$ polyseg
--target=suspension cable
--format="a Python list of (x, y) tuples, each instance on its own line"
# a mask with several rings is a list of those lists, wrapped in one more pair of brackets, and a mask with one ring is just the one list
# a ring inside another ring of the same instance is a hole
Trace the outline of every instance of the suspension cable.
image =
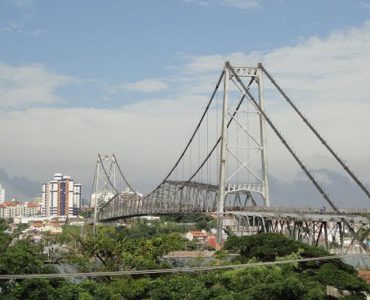
[(301, 118), (303, 121), (320, 141), (327, 149), (350, 176), (370, 199), (370, 192), (365, 186), (358, 178), (343, 161), (334, 151), (328, 144), (325, 140), (301, 112), (297, 107), (285, 93), (260, 62), (258, 66), (268, 78), (284, 98)]
[(99, 154), (98, 153), (98, 158), (100, 162), (105, 175), (106, 175), (108, 181), (111, 186), (115, 191), (118, 195), (119, 193), (114, 185), (113, 185), (107, 172), (102, 161), (101, 155)]
[(168, 174), (162, 181), (149, 195), (162, 185), (171, 175), (180, 162), (184, 156), (189, 147), (193, 140), (210, 106), (216, 94), (220, 84), (224, 76), (224, 69), (221, 73), (221, 74), (214, 90), (206, 107), (202, 115), (200, 120), (197, 125), (189, 141), (185, 147), (177, 161)]
[(115, 154), (113, 154), (114, 161), (116, 162), (116, 165), (123, 179), (130, 190), (136, 194), (137, 194), (137, 193), (128, 182), (123, 173), (121, 169), (115, 156)]
[[(207, 120), (206, 134), (207, 136), (206, 141), (207, 147), (206, 145), (207, 150), (206, 148), (206, 153), (209, 153), (209, 112), (207, 112)], [(209, 163), (210, 164), (209, 160), (207, 160), (207, 168), (206, 166), (207, 170), (206, 169), (207, 177), (207, 182), (209, 185), (210, 181), (210, 167)]]
[[(119, 193), (112, 183), (108, 175), (101, 158), (100, 154), (98, 154), (98, 158), (101, 164), (103, 171), (106, 176), (108, 181), (111, 186), (115, 191), (116, 193), (111, 199), (101, 206), (100, 210), (101, 210), (108, 206), (109, 203), (119, 195)], [(97, 197), (95, 201), (96, 201), (95, 205), (97, 205), (97, 199)]]
[[(220, 143), (221, 139), (221, 136), (220, 136), (211, 150), (202, 163), (195, 172), (187, 181), (188, 182), (192, 180), (203, 167), (208, 160), (211, 156), (219, 143)], [(233, 119), (237, 113), (241, 106), (246, 96), (244, 95), (243, 94), (241, 98), (239, 101), (237, 106), (234, 111), (232, 116), (228, 122), (227, 124), (227, 128), (229, 127), (233, 120)], [(254, 78), (252, 77), (246, 88), (249, 90), (250, 87), (254, 80)]]
[[(321, 194), (326, 201), (333, 209), (335, 211), (338, 213), (340, 212), (328, 195), (319, 184), (298, 156), (293, 150), (279, 131), (275, 126), (269, 117), (256, 100), (251, 93), (250, 93), (245, 85), (228, 61), (224, 64), (230, 71), (244, 90), (244, 95), (248, 97), (252, 101), (256, 107), (260, 112), (266, 121), (283, 144), (299, 165), (304, 172), (314, 185)], [(367, 248), (349, 223), (344, 218), (343, 221), (347, 227), (348, 227), (352, 234), (365, 250)]]

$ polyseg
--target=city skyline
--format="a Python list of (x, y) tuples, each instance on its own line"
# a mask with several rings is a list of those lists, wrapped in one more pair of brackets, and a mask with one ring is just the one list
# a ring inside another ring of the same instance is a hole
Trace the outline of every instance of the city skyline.
[[(370, 183), (370, 144), (366, 139), (370, 109), (368, 102), (370, 92), (367, 83), (370, 78), (370, 26), (368, 1), (355, 1), (348, 3), (332, 1), (303, 3), (288, 1), (271, 2), (254, 0), (208, 1), (186, 0), (113, 2), (91, 1), (88, 7), (69, 1), (61, 3), (48, 3), (44, 1), (20, 0), (1, 2), (0, 36), (6, 46), (0, 49), (0, 112), (1, 140), (5, 141), (0, 158), (0, 167), (11, 175), (23, 175), (40, 182), (57, 170), (80, 179), (84, 186), (91, 186), (97, 153), (116, 154), (121, 163), (125, 173), (137, 190), (147, 193), (159, 183), (176, 159), (199, 118), (226, 59), (234, 63), (254, 66), (261, 60), (333, 146), (366, 183)], [(318, 172), (319, 178), (329, 184), (340, 170), (320, 147), (312, 142), (281, 101), (269, 94), (266, 86), (266, 108), (298, 151), (313, 169), (325, 171)], [(289, 158), (272, 134), (268, 132), (268, 153), (271, 176), (281, 181), (280, 187), (301, 179), (299, 169)]]

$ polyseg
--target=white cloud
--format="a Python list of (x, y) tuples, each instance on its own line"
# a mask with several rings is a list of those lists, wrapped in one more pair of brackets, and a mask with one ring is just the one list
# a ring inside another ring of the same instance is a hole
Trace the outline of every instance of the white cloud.
[(242, 9), (249, 9), (256, 8), (262, 0), (182, 0), (183, 2), (190, 3), (195, 3), (199, 5), (206, 6), (210, 6), (215, 5), (232, 7)]
[(26, 107), (37, 104), (41, 104), (43, 105), (57, 102), (59, 98), (56, 93), (56, 89), (72, 81), (71, 78), (66, 76), (59, 75), (47, 70), (44, 66), (35, 64), (18, 66), (14, 66), (2, 63), (0, 66), (0, 108), (5, 108)]
[(245, 65), (247, 61), (248, 62), (255, 62), (257, 54), (246, 54), (242, 52), (236, 52), (226, 55), (221, 55), (221, 54), (201, 56), (188, 55), (184, 55), (183, 58), (186, 62), (182, 69), (186, 71), (186, 72), (190, 74), (199, 73), (207, 73), (216, 72), (222, 70), (226, 60), (228, 60), (237, 64), (241, 64)]
[(16, 23), (12, 22), (7, 25), (3, 26), (0, 27), (0, 32), (12, 33), (16, 33), (31, 37), (37, 37), (41, 35), (46, 33), (46, 31), (44, 30), (39, 29), (35, 30), (25, 29), (23, 24)]
[(257, 7), (261, 1), (259, 0), (219, 0), (216, 2), (218, 2), (222, 5), (238, 8), (244, 9), (248, 9)]
[[(166, 89), (175, 96), (170, 98), (162, 97), (147, 99), (135, 104), (117, 109), (36, 108), (15, 112), (3, 112), (0, 116), (0, 140), (6, 141), (2, 147), (0, 162), (19, 173), (42, 180), (49, 178), (56, 171), (67, 173), (87, 184), (92, 175), (97, 153), (115, 153), (128, 177), (141, 190), (146, 192), (163, 178), (174, 162), (191, 133), (213, 89), (226, 57), (233, 63), (253, 66), (261, 59), (265, 66), (322, 133), (363, 179), (369, 183), (370, 143), (368, 137), (370, 106), (370, 70), (370, 21), (361, 26), (336, 32), (325, 38), (313, 38), (301, 41), (295, 45), (274, 49), (265, 53), (252, 53), (236, 52), (225, 55), (220, 54), (205, 56), (185, 56), (183, 65), (178, 68), (172, 78), (147, 80), (120, 86), (120, 90), (155, 91)], [(278, 126), (300, 155), (315, 169), (326, 168), (335, 169), (333, 162), (327, 159), (327, 154), (293, 115), (286, 104), (279, 100), (266, 81), (266, 108)], [(4, 66), (9, 68), (7, 72), (0, 73), (9, 82), (18, 83), (25, 91), (22, 96), (12, 95), (21, 105), (33, 103), (28, 96), (34, 94), (33, 88), (43, 85), (41, 96), (33, 96), (34, 101), (41, 99), (58, 100), (54, 90), (65, 83), (68, 78), (51, 73), (41, 66), (16, 67)], [(269, 162), (273, 174), (279, 178), (292, 178), (298, 168), (274, 136), (269, 132), (268, 148)], [(0, 95), (4, 94), (4, 86), (0, 86)]]
[[(325, 38), (314, 37), (301, 41), (295, 45), (279, 48), (266, 52), (254, 52), (250, 53), (236, 52), (225, 55), (189, 56), (184, 57), (185, 65), (180, 68), (185, 70), (188, 77), (203, 78), (202, 82), (214, 82), (226, 59), (230, 60), (232, 64), (254, 66), (261, 61), (313, 123), (332, 145), (365, 180), (370, 181), (366, 162), (370, 161), (370, 143), (366, 138), (369, 126), (370, 104), (369, 106), (370, 92), (369, 86), (370, 78), (370, 20), (362, 26), (351, 28), (336, 32)], [(273, 92), (271, 84), (267, 84), (266, 78), (266, 93), (267, 109), (275, 122), (301, 156), (316, 168), (328, 167), (333, 168), (333, 162), (329, 159), (322, 160), (321, 166), (313, 159), (323, 148), (314, 139), (310, 139), (311, 135), (295, 116), (293, 111)], [(280, 177), (292, 178), (297, 173), (297, 168), (270, 131), (268, 145), (272, 171)]]
[(112, 92), (127, 91), (133, 91), (137, 92), (150, 93), (163, 91), (167, 89), (168, 85), (165, 81), (157, 79), (145, 79), (147, 80), (143, 80), (131, 83), (124, 84), (111, 86), (107, 87), (106, 89)]
[(137, 104), (118, 109), (50, 108), (40, 108), (0, 113), (0, 138), (3, 142), (1, 146), (0, 166), (6, 165), (8, 169), (17, 174), (22, 174), (40, 181), (47, 180), (54, 172), (59, 171), (72, 176), (85, 184), (85, 197), (89, 192), (97, 153), (106, 154), (115, 153), (123, 170), (131, 182), (141, 190), (147, 192), (157, 184), (169, 169), (169, 162), (174, 162), (192, 129), (191, 124), (195, 124), (204, 102), (196, 99), (188, 99), (156, 100), (154, 107), (151, 101), (144, 101)]
[(6, 22), (0, 22), (0, 32), (21, 34), (30, 37), (37, 37), (41, 35), (46, 33), (46, 30), (40, 29), (34, 29), (29, 25), (29, 21), (31, 20), (38, 14), (39, 10), (37, 7), (37, 2), (34, 0), (3, 0), (3, 2), (0, 1), (0, 9), (4, 11), (10, 11), (9, 15), (13, 15), (13, 11), (16, 15)]

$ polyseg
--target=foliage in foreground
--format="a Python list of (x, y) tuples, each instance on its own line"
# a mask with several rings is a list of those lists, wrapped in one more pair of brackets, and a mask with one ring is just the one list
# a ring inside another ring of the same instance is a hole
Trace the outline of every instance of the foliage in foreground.
[[(129, 299), (326, 299), (326, 285), (352, 291), (351, 299), (364, 299), (363, 291), (369, 291), (368, 285), (358, 277), (355, 270), (339, 260), (326, 261), (284, 265), (266, 266), (251, 268), (188, 274), (159, 275), (86, 279), (75, 283), (62, 279), (34, 279), (1, 281), (0, 299), (53, 299), (58, 300)], [(183, 247), (183, 241), (178, 234), (165, 234), (158, 232), (149, 236), (143, 231), (144, 238), (139, 235), (136, 227), (132, 228), (132, 235), (128, 234), (129, 230), (119, 231), (112, 227), (101, 227), (96, 237), (86, 233), (82, 238), (75, 229), (69, 228), (60, 239), (67, 241), (72, 238), (78, 239), (79, 248), (75, 255), (75, 260), (81, 259), (76, 265), (99, 259), (104, 269), (108, 270), (156, 267), (161, 267), (160, 257), (167, 252)], [(272, 234), (261, 234), (242, 238), (232, 237), (224, 244), (224, 250), (237, 254), (234, 262), (272, 261), (290, 257), (312, 257), (328, 255), (326, 251), (295, 241), (288, 240), (284, 236)], [(3, 251), (0, 260), (0, 274), (33, 273), (43, 273), (56, 272), (55, 268), (45, 265), (41, 247), (25, 241), (19, 241), (11, 244), (9, 239), (1, 230), (0, 239), (5, 242), (1, 246)]]

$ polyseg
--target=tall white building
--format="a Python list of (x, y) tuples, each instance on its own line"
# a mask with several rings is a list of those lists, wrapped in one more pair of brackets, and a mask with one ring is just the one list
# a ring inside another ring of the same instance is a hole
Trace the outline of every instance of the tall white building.
[(98, 193), (94, 193), (91, 195), (90, 206), (91, 208), (95, 207), (96, 202), (98, 199), (98, 205), (99, 205), (103, 202), (108, 202), (110, 199), (114, 197), (114, 194), (110, 192), (102, 192)]
[(0, 203), (4, 202), (5, 200), (5, 189), (3, 188), (2, 187), (0, 183)]
[(76, 215), (79, 213), (81, 206), (81, 197), (82, 185), (74, 182), (74, 180), (69, 176), (64, 176), (60, 173), (54, 173), (54, 179), (42, 185), (42, 196), (41, 211), (44, 216), (71, 216)]

